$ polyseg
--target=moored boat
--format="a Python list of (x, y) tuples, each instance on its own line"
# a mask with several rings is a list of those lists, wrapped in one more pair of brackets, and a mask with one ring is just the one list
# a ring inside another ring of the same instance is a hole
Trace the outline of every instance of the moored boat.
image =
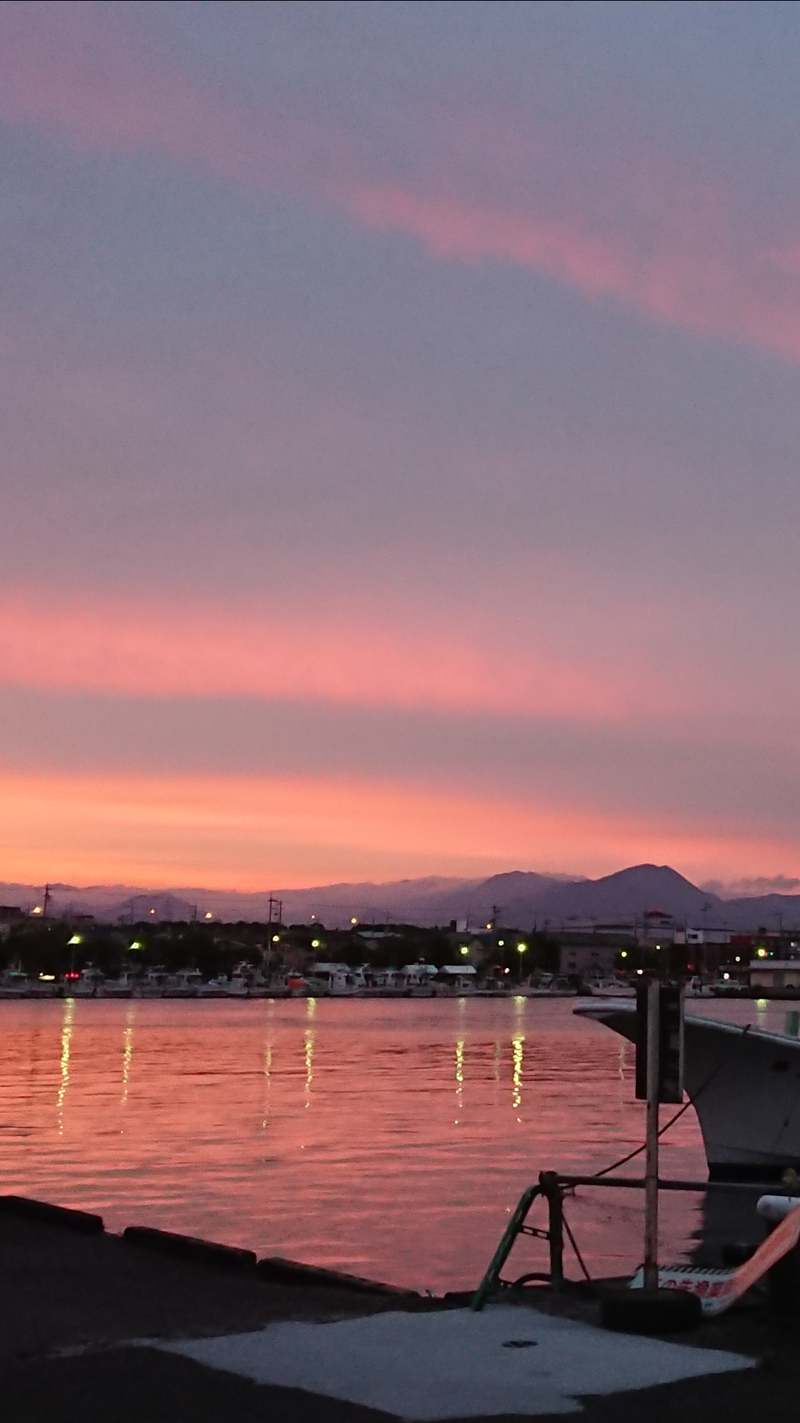
[(587, 986), (592, 997), (622, 999), (635, 999), (636, 990), (634, 985), (624, 980), (617, 978), (604, 978), (590, 982)]
[(28, 975), (18, 966), (6, 970), (0, 976), (0, 999), (19, 999), (28, 996), (30, 985)]
[[(778, 1180), (787, 1168), (800, 1169), (800, 1041), (793, 1037), (691, 1015), (685, 1018), (685, 1087), (694, 1105), (703, 1138), (710, 1180)], [(596, 1001), (575, 1008), (576, 1015), (593, 1018), (629, 1040), (635, 1042), (637, 1017), (634, 1004)]]

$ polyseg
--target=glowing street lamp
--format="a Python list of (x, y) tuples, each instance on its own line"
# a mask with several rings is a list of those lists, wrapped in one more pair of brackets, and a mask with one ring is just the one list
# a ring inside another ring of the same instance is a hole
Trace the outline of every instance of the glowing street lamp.
[(527, 950), (528, 947), (526, 943), (522, 942), (518, 942), (517, 949), (519, 956), (518, 965), (519, 963), (518, 981), (521, 981), (522, 967), (523, 958), (522, 957)]
[(357, 917), (351, 917), (350, 922), (351, 926), (353, 926), (357, 925), (358, 921)]
[(76, 946), (82, 943), (82, 936), (78, 934), (74, 934), (68, 941), (68, 946)]
[(313, 949), (317, 949), (321, 947), (321, 941), (315, 938), (311, 942), (311, 946)]

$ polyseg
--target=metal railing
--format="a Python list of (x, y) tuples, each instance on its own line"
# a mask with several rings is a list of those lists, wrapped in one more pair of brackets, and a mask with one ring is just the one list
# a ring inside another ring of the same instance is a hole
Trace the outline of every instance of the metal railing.
[[(480, 1311), (491, 1298), (503, 1291), (518, 1289), (533, 1283), (546, 1284), (557, 1290), (565, 1286), (564, 1263), (565, 1234), (572, 1247), (586, 1280), (590, 1277), (564, 1212), (564, 1192), (578, 1186), (587, 1186), (644, 1190), (647, 1178), (609, 1175), (564, 1174), (553, 1171), (544, 1171), (539, 1174), (538, 1183), (531, 1186), (522, 1194), (471, 1304), (473, 1310)], [(502, 1280), (501, 1272), (520, 1234), (548, 1241), (550, 1271), (528, 1273), (513, 1281)], [(657, 1190), (705, 1193), (711, 1190), (780, 1193), (781, 1185), (746, 1181), (686, 1181), (659, 1178)], [(527, 1225), (527, 1216), (539, 1197), (547, 1202), (548, 1224), (546, 1229)]]

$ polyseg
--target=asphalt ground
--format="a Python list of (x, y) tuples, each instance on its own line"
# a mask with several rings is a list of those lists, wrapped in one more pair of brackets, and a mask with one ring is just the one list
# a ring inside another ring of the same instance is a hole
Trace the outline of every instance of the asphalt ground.
[[(269, 1284), (251, 1274), (169, 1257), (129, 1245), (111, 1234), (80, 1235), (63, 1228), (0, 1214), (0, 1423), (254, 1423), (363, 1423), (392, 1416), (304, 1391), (262, 1385), (132, 1342), (242, 1332), (285, 1319), (325, 1320), (408, 1307), (437, 1308), (436, 1302), (407, 1302), (335, 1288)], [(583, 1401), (587, 1423), (701, 1423), (797, 1422), (800, 1412), (800, 1319), (771, 1315), (765, 1300), (757, 1300), (680, 1338), (681, 1342), (740, 1352), (759, 1359), (759, 1368)], [(598, 1304), (587, 1292), (558, 1297), (536, 1292), (540, 1307), (596, 1323)]]

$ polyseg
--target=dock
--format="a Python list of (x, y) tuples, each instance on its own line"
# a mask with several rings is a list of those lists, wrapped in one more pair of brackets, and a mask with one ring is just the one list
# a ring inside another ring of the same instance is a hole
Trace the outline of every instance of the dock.
[[(419, 1315), (464, 1310), (465, 1298), (428, 1299), (384, 1285), (273, 1261), (256, 1263), (252, 1254), (155, 1231), (115, 1235), (104, 1230), (98, 1217), (32, 1208), (0, 1197), (0, 1391), (2, 1423), (256, 1423), (366, 1423), (403, 1415), (326, 1395), (318, 1389), (257, 1382), (166, 1348), (200, 1349), (279, 1324), (314, 1325), (358, 1320), (376, 1329), (403, 1328), (403, 1315), (418, 1336), (427, 1327)], [(680, 1342), (695, 1348), (740, 1353), (757, 1366), (596, 1397), (582, 1389), (578, 1405), (591, 1423), (672, 1423), (677, 1415), (687, 1423), (724, 1417), (727, 1423), (745, 1423), (768, 1416), (770, 1423), (795, 1423), (800, 1386), (800, 1360), (796, 1346), (798, 1318), (774, 1318), (759, 1304), (707, 1321)], [(526, 1338), (508, 1344), (543, 1344), (547, 1318), (594, 1326), (598, 1305), (589, 1287), (536, 1290), (534, 1307), (502, 1315), (518, 1334), (522, 1317)], [(538, 1409), (532, 1392), (530, 1412), (515, 1410), (515, 1416), (555, 1417)], [(621, 1344), (610, 1332), (605, 1336), (609, 1358)], [(503, 1357), (515, 1364), (523, 1353), (511, 1348)], [(378, 1320), (390, 1312), (399, 1323)], [(477, 1417), (499, 1416), (488, 1408)], [(302, 1350), (296, 1370), (303, 1376)]]

